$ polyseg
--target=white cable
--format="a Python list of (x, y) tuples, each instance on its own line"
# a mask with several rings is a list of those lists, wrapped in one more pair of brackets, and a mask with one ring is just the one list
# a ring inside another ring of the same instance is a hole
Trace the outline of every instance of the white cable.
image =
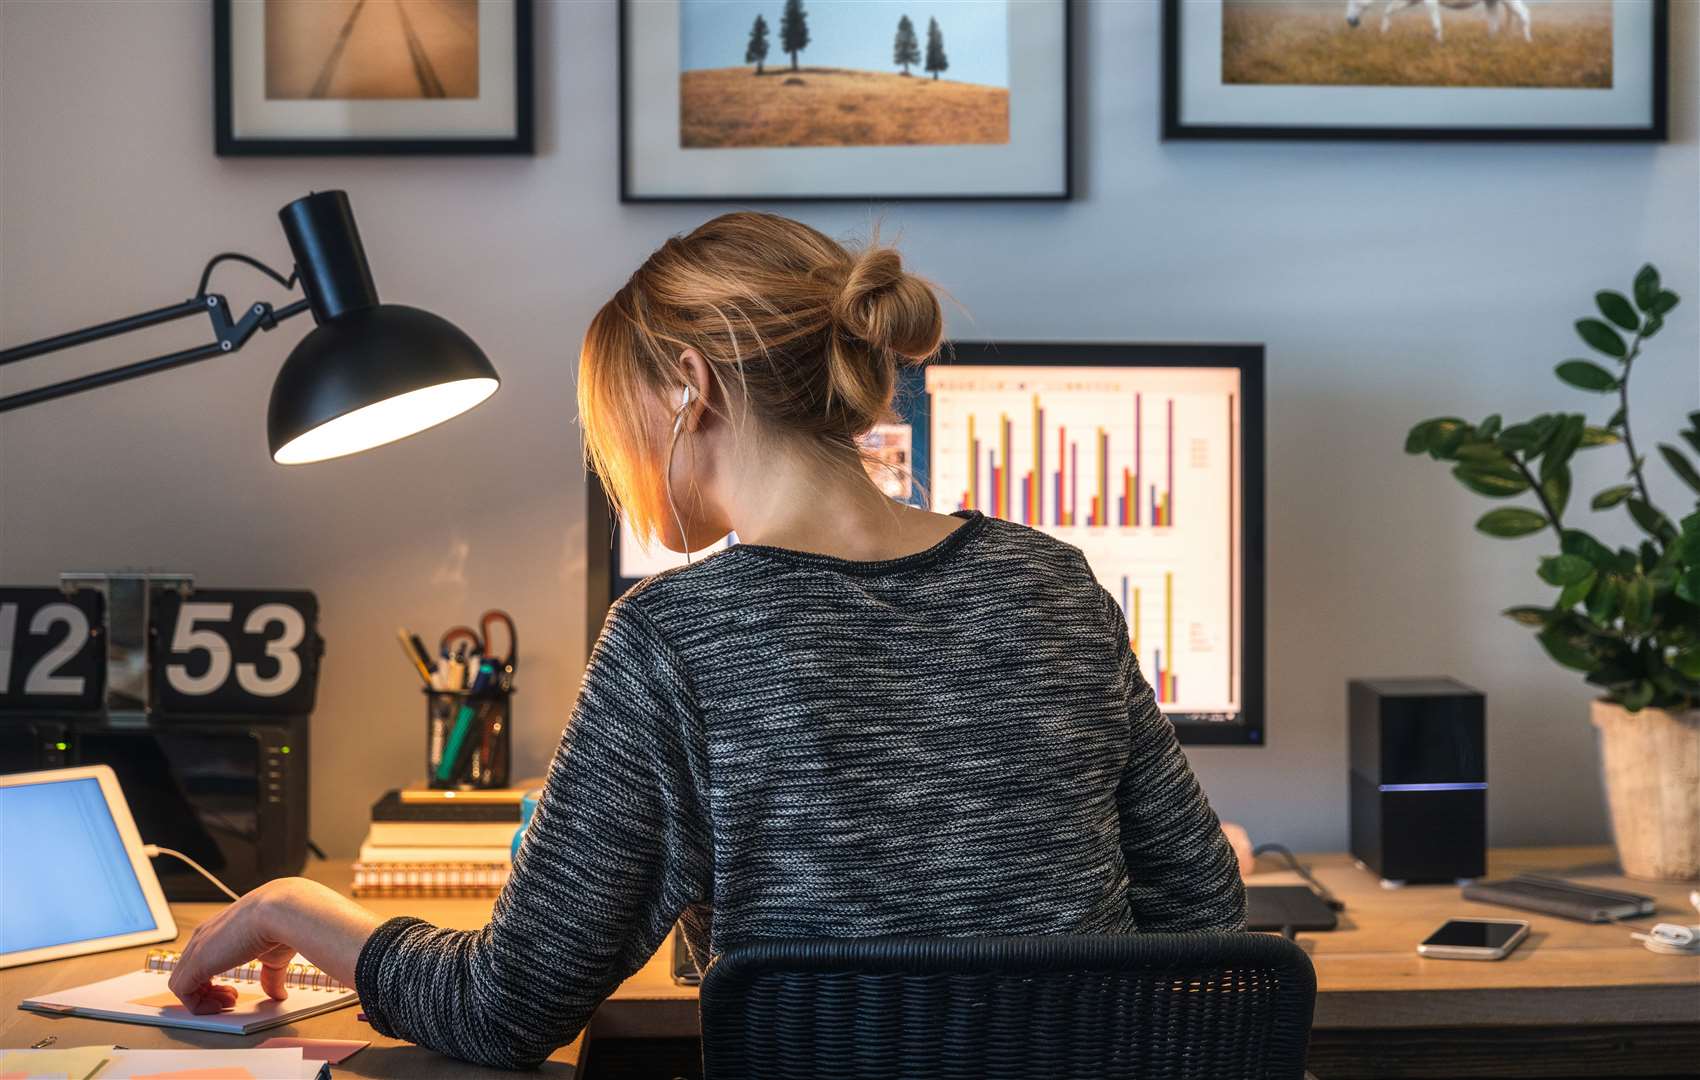
[(183, 862), (207, 879), (233, 901), (241, 899), (237, 894), (211, 873), (190, 857), (176, 850), (152, 844), (143, 845), (143, 851), (149, 858), (157, 858), (161, 855), (169, 855)]
[(688, 538), (673, 495), (672, 468), (675, 450), (682, 431), (685, 412), (691, 403), (692, 393), (691, 388), (687, 386), (682, 393), (680, 406), (676, 412), (665, 465), (664, 486), (669, 507), (680, 533), (687, 565), (693, 560)]
[[(1647, 933), (1632, 933), (1632, 939), (1641, 941), (1649, 951), (1663, 955), (1700, 956), (1700, 925), (1688, 926), (1671, 923), (1658, 923)], [(1700, 912), (1700, 890), (1691, 891), (1688, 898), (1691, 904)]]

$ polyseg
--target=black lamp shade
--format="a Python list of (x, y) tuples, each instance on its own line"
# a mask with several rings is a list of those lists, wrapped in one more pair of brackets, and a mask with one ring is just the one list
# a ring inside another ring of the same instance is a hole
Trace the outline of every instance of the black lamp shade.
[(469, 337), (448, 321), (417, 308), (380, 303), (347, 197), (343, 191), (317, 192), (289, 204), (279, 214), (317, 327), (290, 353), (274, 384), (268, 414), (268, 436), (273, 459), (282, 465), (318, 461), (364, 450), (432, 427), (480, 403), (499, 387), (498, 375), (485, 355)]
[(367, 449), (431, 427), (469, 409), (494, 393), (500, 382), (492, 365), (476, 344), (453, 324), (429, 312), (402, 305), (381, 304), (352, 311), (315, 328), (288, 356), (274, 384), (268, 412), (268, 436), (273, 459), (282, 465), (318, 461)]

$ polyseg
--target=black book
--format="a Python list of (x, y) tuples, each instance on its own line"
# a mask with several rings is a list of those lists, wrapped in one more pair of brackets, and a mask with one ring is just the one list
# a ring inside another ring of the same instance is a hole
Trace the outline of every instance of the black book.
[(521, 807), (518, 803), (445, 800), (428, 802), (402, 802), (399, 790), (390, 790), (372, 806), (371, 821), (378, 822), (510, 822), (517, 824), (521, 821)]

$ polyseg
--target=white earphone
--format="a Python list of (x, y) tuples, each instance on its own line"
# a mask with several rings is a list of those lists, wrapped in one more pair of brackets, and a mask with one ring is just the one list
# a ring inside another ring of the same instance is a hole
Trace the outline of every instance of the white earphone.
[(691, 387), (687, 385), (682, 391), (679, 407), (676, 411), (675, 422), (673, 428), (673, 435), (676, 439), (681, 431), (685, 413), (692, 401), (694, 395)]
[(681, 541), (684, 545), (687, 565), (691, 560), (691, 552), (685, 528), (674, 499), (672, 487), (672, 467), (674, 451), (682, 431), (685, 415), (694, 397), (693, 387), (686, 385), (682, 390), (679, 407), (676, 412), (665, 468), (665, 478), (664, 485), (670, 510), (673, 515), (680, 534)]

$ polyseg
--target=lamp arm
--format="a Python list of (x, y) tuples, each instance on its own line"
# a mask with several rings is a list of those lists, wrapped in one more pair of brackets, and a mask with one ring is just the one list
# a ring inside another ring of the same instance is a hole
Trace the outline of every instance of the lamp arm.
[(308, 300), (297, 301), (275, 310), (267, 302), (255, 303), (238, 319), (233, 318), (223, 295), (206, 294), (165, 307), (0, 351), (0, 366), (205, 312), (212, 324), (216, 340), (212, 343), (45, 386), (0, 397), (0, 413), (176, 367), (240, 349), (257, 330), (270, 330), (279, 322), (309, 310)]

